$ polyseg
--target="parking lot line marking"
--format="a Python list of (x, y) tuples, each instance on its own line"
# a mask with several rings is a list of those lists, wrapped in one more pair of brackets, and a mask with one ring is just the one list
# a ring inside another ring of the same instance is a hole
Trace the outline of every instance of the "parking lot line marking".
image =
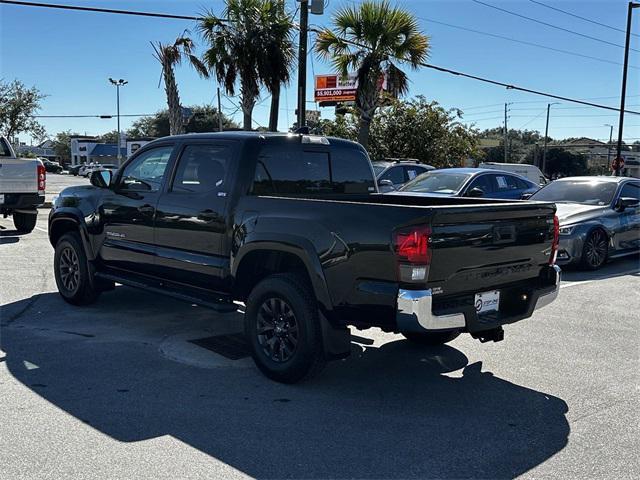
[[(564, 288), (573, 286), (578, 285), (584, 285), (592, 283), (601, 280), (606, 279), (611, 277), (607, 275), (603, 275), (601, 276), (595, 277), (591, 279), (580, 281), (573, 281), (561, 282), (560, 288)], [(632, 269), (617, 273), (615, 276), (621, 276), (628, 275), (636, 273), (640, 273), (640, 271), (636, 268), (637, 269)]]
[(40, 228), (42, 227), (35, 226), (35, 230), (36, 229), (45, 233), (48, 233), (48, 230), (46, 229)]

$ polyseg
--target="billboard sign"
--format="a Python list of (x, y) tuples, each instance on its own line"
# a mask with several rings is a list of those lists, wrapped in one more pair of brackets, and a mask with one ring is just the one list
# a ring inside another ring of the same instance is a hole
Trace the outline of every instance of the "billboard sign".
[(355, 102), (357, 85), (357, 78), (355, 74), (351, 74), (345, 77), (338, 74), (330, 74), (326, 75), (315, 75), (315, 93), (314, 97), (316, 102)]

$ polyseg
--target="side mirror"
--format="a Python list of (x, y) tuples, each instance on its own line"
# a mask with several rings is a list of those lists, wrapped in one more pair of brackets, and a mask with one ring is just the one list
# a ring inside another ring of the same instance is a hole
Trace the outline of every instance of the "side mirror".
[(380, 186), (384, 186), (393, 187), (393, 184), (391, 180), (387, 179), (383, 179), (378, 181), (378, 185)]
[(112, 172), (109, 170), (98, 170), (91, 173), (90, 179), (90, 183), (95, 186), (99, 188), (109, 188), (111, 184), (112, 176)]
[(482, 189), (478, 187), (474, 187), (468, 191), (467, 192), (465, 196), (470, 197), (477, 197), (475, 198), (483, 197), (485, 193)]
[(534, 194), (530, 193), (523, 193), (521, 196), (521, 200), (527, 200)]
[(619, 211), (623, 211), (628, 208), (631, 208), (640, 206), (640, 201), (637, 199), (633, 197), (621, 197), (618, 201), (616, 205), (616, 206)]

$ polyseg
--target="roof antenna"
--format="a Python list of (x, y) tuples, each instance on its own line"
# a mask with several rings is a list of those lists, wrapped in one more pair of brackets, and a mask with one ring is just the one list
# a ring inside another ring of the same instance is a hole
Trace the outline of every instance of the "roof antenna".
[(305, 135), (309, 135), (310, 133), (310, 131), (309, 126), (303, 126), (298, 128), (297, 128), (294, 133), (299, 134)]

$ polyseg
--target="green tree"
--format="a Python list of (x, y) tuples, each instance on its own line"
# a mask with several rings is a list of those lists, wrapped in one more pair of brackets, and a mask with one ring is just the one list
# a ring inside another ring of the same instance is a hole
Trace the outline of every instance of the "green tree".
[(406, 65), (415, 70), (427, 59), (430, 47), (428, 37), (421, 33), (416, 18), (409, 12), (397, 7), (392, 7), (387, 0), (381, 2), (365, 1), (355, 7), (345, 7), (338, 11), (333, 20), (333, 29), (326, 28), (319, 33), (316, 42), (315, 49), (322, 57), (331, 59), (336, 70), (345, 76), (351, 71), (356, 70), (358, 82), (356, 97), (356, 105), (359, 118), (358, 141), (367, 148), (371, 123), (377, 108), (382, 104), (382, 86), (380, 80), (386, 75), (389, 91), (396, 96), (406, 93), (408, 89), (408, 78), (398, 65)]
[[(170, 130), (169, 125), (169, 117), (168, 110), (165, 109), (149, 117), (142, 117), (133, 123), (131, 128), (127, 132), (127, 137), (161, 137), (169, 135)], [(207, 105), (202, 106), (193, 106), (189, 107), (193, 114), (184, 128), (185, 133), (201, 133), (219, 131), (219, 118), (217, 109)], [(239, 125), (223, 114), (222, 118), (223, 130), (229, 130), (239, 129)]]
[(261, 61), (258, 66), (260, 78), (271, 95), (271, 101), (269, 123), (269, 131), (277, 131), (281, 86), (289, 83), (294, 62), (296, 58), (293, 37), (294, 24), (290, 15), (286, 13), (283, 0), (268, 0), (262, 2), (261, 8), (262, 24), (266, 31), (259, 37), (262, 53), (259, 57)]
[(575, 154), (560, 148), (551, 148), (547, 149), (546, 168), (545, 175), (554, 176), (558, 175), (563, 176), (568, 176), (585, 175), (589, 173), (588, 171), (586, 158), (580, 154)]
[(0, 133), (10, 139), (21, 133), (26, 133), (38, 140), (44, 139), (46, 133), (44, 127), (33, 117), (40, 110), (40, 101), (46, 97), (35, 87), (27, 88), (24, 83), (16, 79), (11, 82), (6, 82), (0, 78)]
[(235, 95), (236, 85), (239, 79), (240, 87), (240, 107), (243, 113), (243, 130), (252, 130), (252, 113), (259, 95), (261, 78), (259, 68), (267, 58), (262, 49), (263, 36), (266, 31), (262, 15), (264, 0), (226, 0), (226, 6), (223, 14), (224, 20), (218, 18), (212, 12), (206, 15), (199, 21), (199, 30), (208, 44), (208, 48), (203, 55), (203, 61), (214, 74), (229, 95)]
[(170, 134), (175, 135), (183, 133), (183, 120), (178, 88), (175, 77), (174, 69), (186, 59), (201, 76), (207, 78), (209, 75), (208, 70), (198, 57), (192, 53), (195, 47), (194, 42), (186, 36), (186, 31), (175, 40), (173, 44), (164, 44), (160, 42), (152, 43), (154, 51), (154, 57), (161, 63), (169, 114)]
[(55, 152), (56, 156), (60, 158), (62, 163), (69, 163), (70, 159), (71, 137), (78, 134), (67, 130), (69, 131), (58, 132), (53, 140), (53, 148)]
[(113, 130), (108, 132), (101, 135), (100, 134), (100, 139), (101, 141), (106, 143), (117, 144), (118, 142), (118, 132), (117, 130)]

